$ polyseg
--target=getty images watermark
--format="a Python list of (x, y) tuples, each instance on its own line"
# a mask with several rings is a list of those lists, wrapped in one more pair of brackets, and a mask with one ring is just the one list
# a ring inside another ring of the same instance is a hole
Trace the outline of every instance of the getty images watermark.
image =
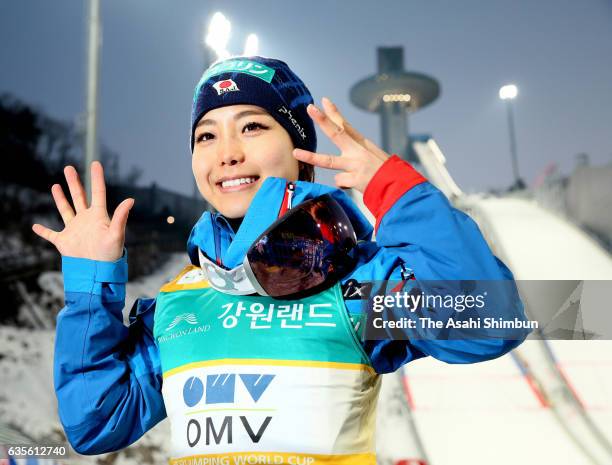
[(427, 281), (413, 279), (402, 281), (386, 281), (354, 282), (343, 289), (345, 299), (359, 299), (366, 317), (362, 335), (363, 339), (471, 339), (583, 339), (612, 339), (612, 313), (607, 311), (607, 302), (612, 301), (612, 281), (526, 281), (496, 280)]
[[(465, 311), (476, 310), (486, 314), (486, 304), (487, 291), (474, 295), (430, 295), (423, 292), (403, 291), (388, 295), (375, 295), (372, 299), (372, 312), (379, 315), (372, 317), (372, 326), (377, 329), (415, 329), (419, 327), (429, 329), (538, 329), (538, 321), (534, 321), (516, 317), (512, 318), (484, 316), (479, 315), (466, 317), (459, 316)], [(402, 310), (406, 312), (414, 313), (425, 308), (432, 312), (434, 308), (454, 311), (457, 315), (451, 315), (443, 319), (438, 317), (426, 316), (422, 313), (415, 318), (405, 317), (405, 316), (389, 320), (382, 315), (385, 310)]]

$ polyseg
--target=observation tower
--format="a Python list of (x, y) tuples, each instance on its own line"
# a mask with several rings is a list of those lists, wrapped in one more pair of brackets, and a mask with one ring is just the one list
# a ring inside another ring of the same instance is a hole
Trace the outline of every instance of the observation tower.
[(356, 83), (350, 90), (350, 98), (353, 104), (362, 109), (370, 112), (379, 113), (381, 120), (382, 148), (389, 153), (395, 153), (404, 159), (412, 163), (419, 162), (410, 149), (408, 133), (408, 114), (428, 105), (437, 99), (440, 93), (440, 86), (437, 80), (424, 74), (404, 70), (403, 47), (379, 47), (377, 51), (378, 55), (378, 70), (376, 74), (368, 77)]

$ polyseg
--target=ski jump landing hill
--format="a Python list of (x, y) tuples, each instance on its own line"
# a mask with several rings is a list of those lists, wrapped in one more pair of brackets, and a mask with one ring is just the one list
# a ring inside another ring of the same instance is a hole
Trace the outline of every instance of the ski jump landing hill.
[[(509, 354), (491, 361), (469, 365), (449, 365), (428, 357), (408, 364), (398, 376), (385, 376), (379, 409), (378, 448), (381, 463), (409, 465), (473, 465), (538, 464), (599, 465), (612, 464), (612, 340), (586, 340), (598, 331), (579, 318), (575, 296), (588, 294), (588, 286), (598, 283), (582, 280), (612, 280), (612, 257), (579, 228), (567, 220), (542, 208), (529, 198), (516, 196), (465, 195), (446, 169), (444, 156), (433, 139), (426, 137), (412, 143), (427, 178), (446, 194), (453, 204), (474, 218), (494, 252), (513, 272), (529, 317), (543, 314), (565, 328), (573, 328), (573, 338), (582, 340), (528, 340)], [(610, 304), (601, 300), (601, 312), (610, 312)]]

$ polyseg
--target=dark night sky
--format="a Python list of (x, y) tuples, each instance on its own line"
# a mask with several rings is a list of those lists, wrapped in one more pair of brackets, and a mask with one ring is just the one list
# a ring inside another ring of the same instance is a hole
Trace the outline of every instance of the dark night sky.
[[(530, 182), (551, 161), (556, 161), (565, 173), (572, 171), (577, 153), (588, 152), (594, 165), (612, 162), (612, 2), (608, 0), (470, 0), (459, 2), (450, 0), (338, 1), (220, 1), (102, 0), (103, 40), (101, 74), (99, 126), (101, 139), (120, 154), (124, 169), (135, 163), (145, 167), (144, 184), (156, 180), (159, 185), (190, 194), (192, 190), (188, 143), (190, 105), (193, 88), (203, 67), (201, 40), (207, 20), (214, 11), (221, 10), (233, 23), (232, 53), (240, 53), (247, 33), (258, 33), (261, 54), (286, 60), (308, 85), (316, 100), (326, 95), (335, 100), (350, 121), (371, 139), (380, 140), (378, 117), (354, 108), (347, 97), (352, 84), (376, 70), (376, 46), (404, 46), (406, 68), (436, 77), (442, 85), (441, 99), (410, 118), (411, 132), (431, 132), (447, 157), (449, 168), (459, 185), (467, 191), (510, 185), (511, 178), (507, 128), (503, 104), (497, 97), (499, 86), (511, 81), (520, 87), (515, 109), (521, 174)], [(84, 109), (86, 2), (74, 0), (0, 0), (0, 92), (9, 92), (59, 118), (75, 122)], [(319, 151), (336, 153), (332, 145), (320, 134)], [(324, 173), (319, 179), (327, 181), (332, 178)]]

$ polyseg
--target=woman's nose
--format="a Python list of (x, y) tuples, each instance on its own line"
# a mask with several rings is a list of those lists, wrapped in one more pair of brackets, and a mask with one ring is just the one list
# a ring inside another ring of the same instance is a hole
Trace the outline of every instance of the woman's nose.
[(227, 139), (222, 142), (219, 146), (220, 151), (219, 156), (220, 161), (221, 165), (233, 165), (244, 162), (244, 153), (241, 146), (239, 142), (232, 137), (228, 137)]

